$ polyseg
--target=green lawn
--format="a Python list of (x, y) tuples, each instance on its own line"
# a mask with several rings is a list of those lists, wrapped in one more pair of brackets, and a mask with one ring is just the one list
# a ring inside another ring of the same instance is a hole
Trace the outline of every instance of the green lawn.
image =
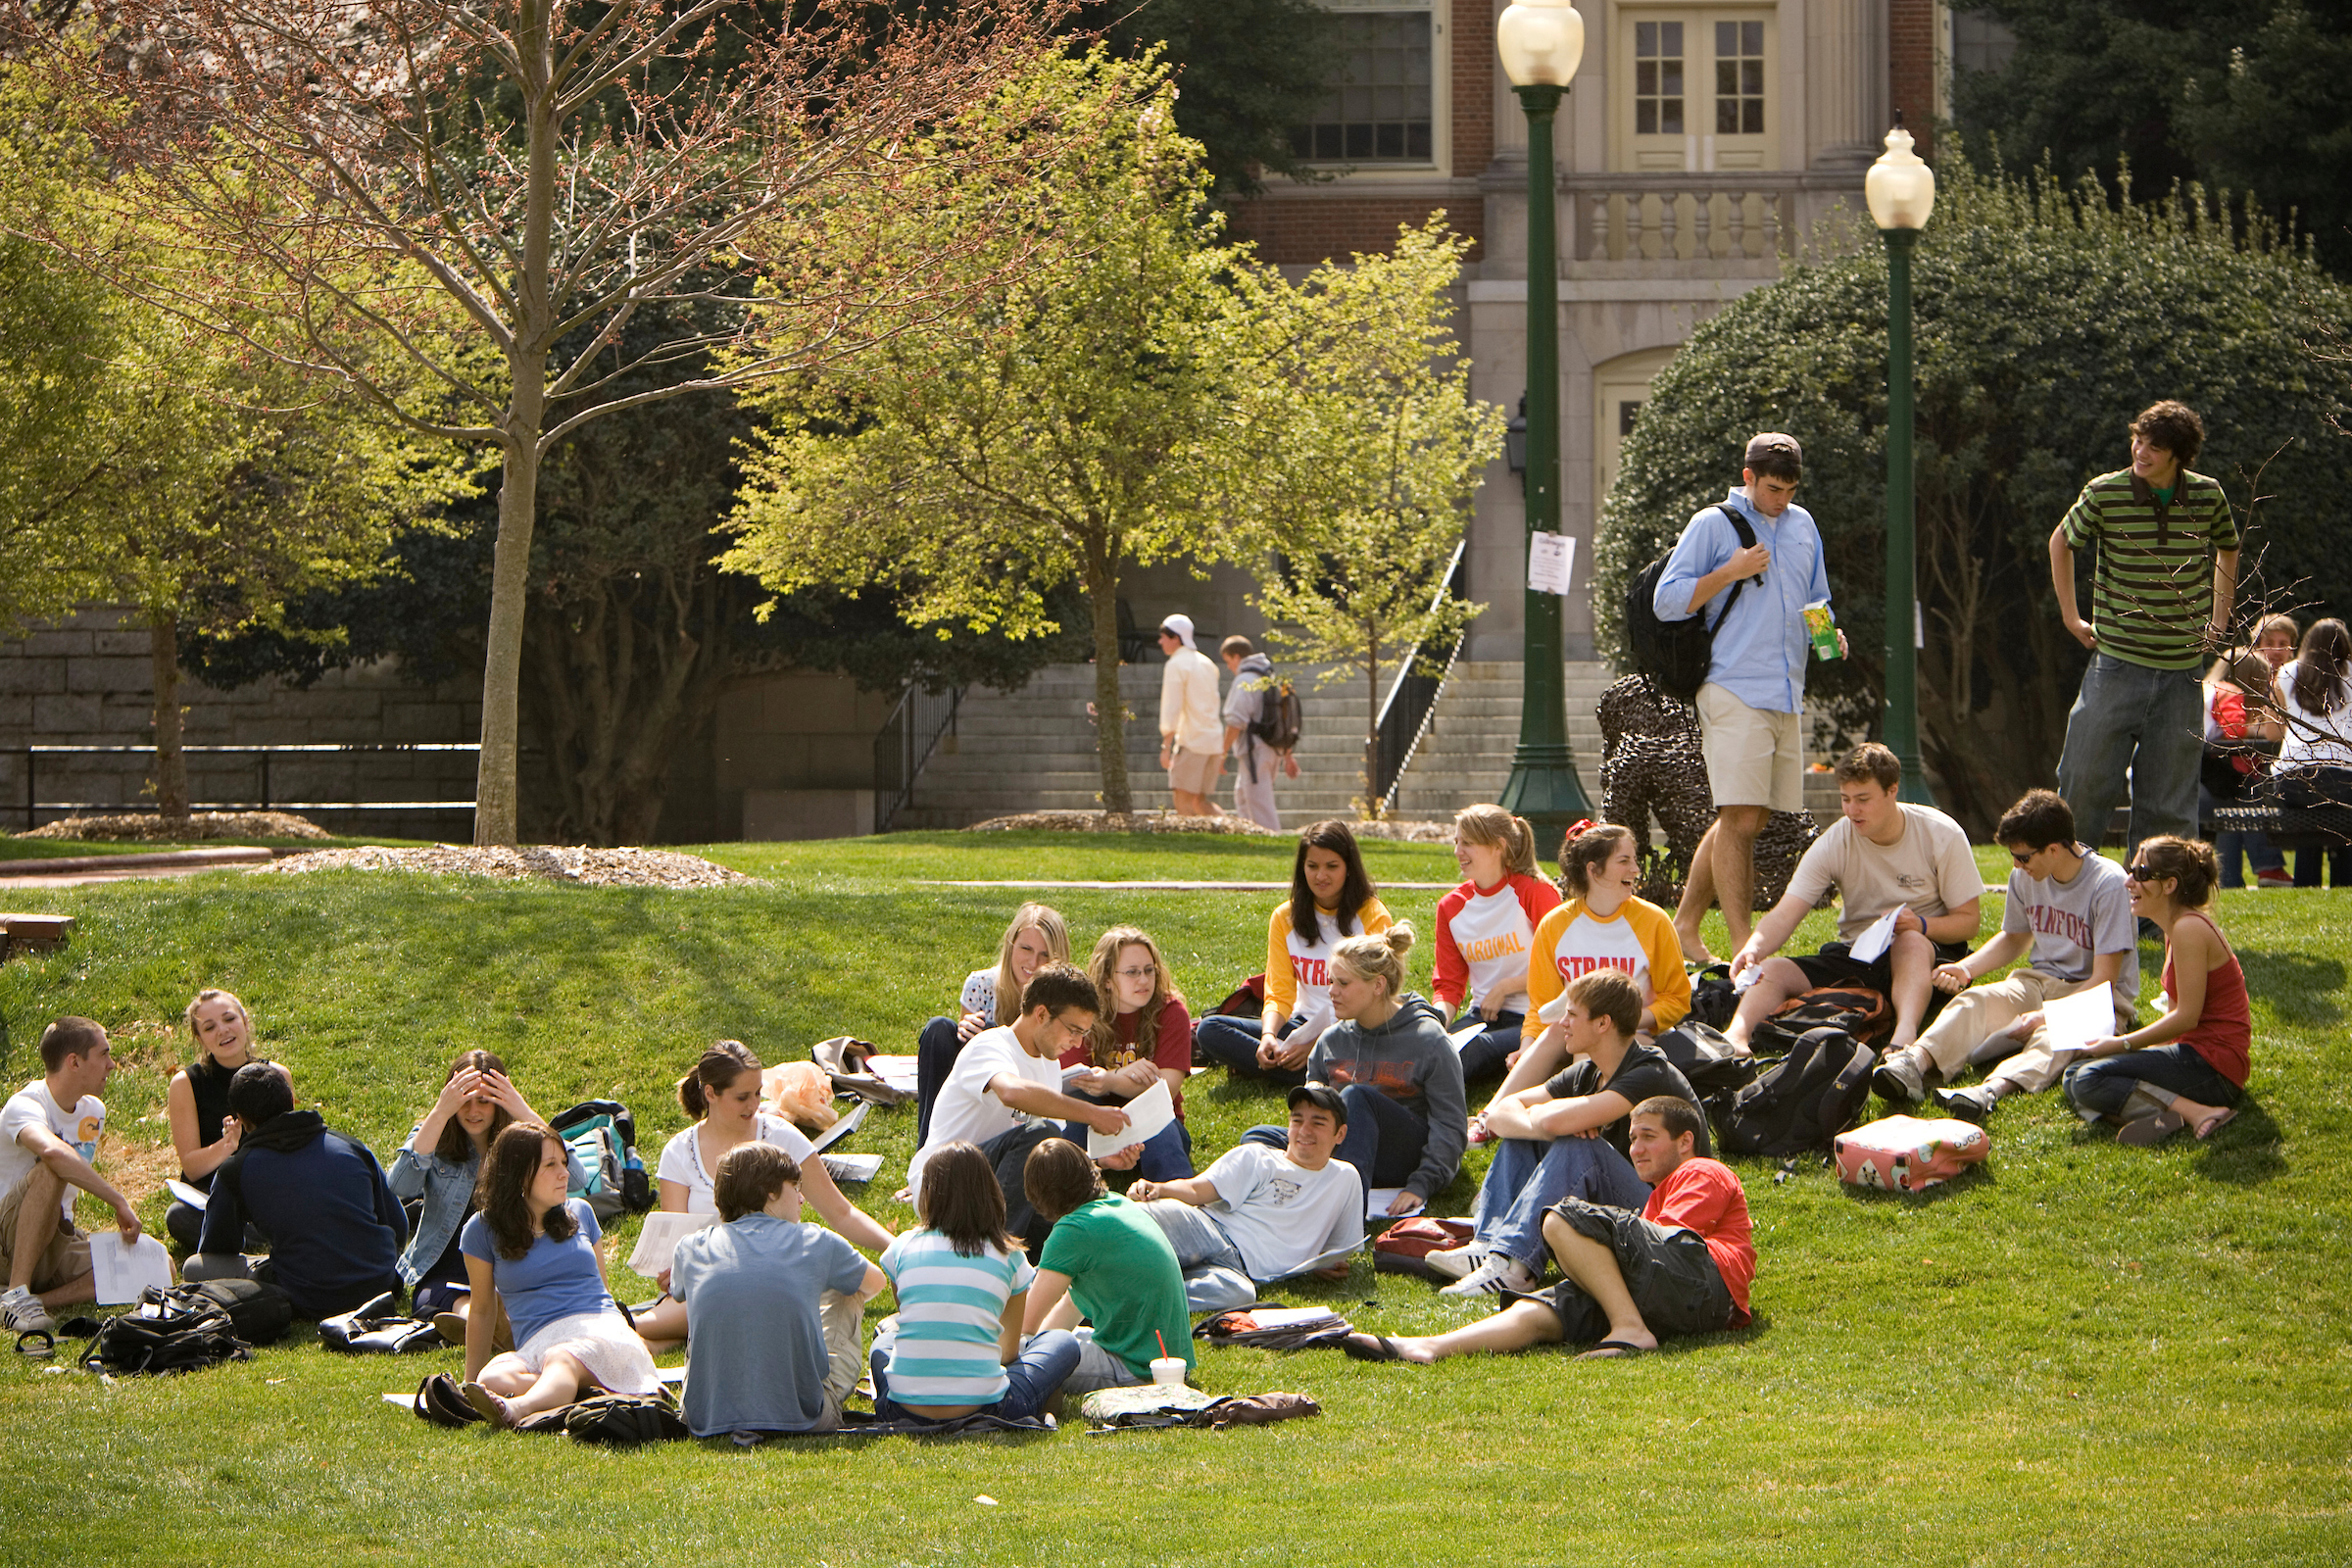
[[(1754, 1327), (1630, 1363), (1575, 1365), (1552, 1353), (1416, 1369), (1230, 1349), (1205, 1356), (1200, 1381), (1218, 1393), (1298, 1388), (1325, 1402), (1322, 1419), (1259, 1431), (920, 1444), (674, 1445), (620, 1455), (560, 1442), (433, 1430), (375, 1399), (458, 1356), (343, 1360), (303, 1345), (183, 1379), (115, 1383), (28, 1364), (1, 1365), (0, 1561), (215, 1563), (262, 1551), (278, 1560), (699, 1561), (733, 1552), (808, 1562), (2341, 1562), (2352, 1556), (2346, 1202), (2348, 931), (2336, 894), (2227, 894), (2220, 914), (2248, 966), (2258, 1030), (2250, 1106), (2208, 1147), (2122, 1150), (2045, 1097), (2002, 1108), (1987, 1167), (1918, 1200), (1849, 1193), (1817, 1166), (1776, 1185), (1771, 1162), (1742, 1162), (1761, 1253)], [(69, 949), (0, 967), (10, 1086), (35, 1074), (30, 1044), (48, 1015), (77, 1010), (106, 1022), (129, 1065), (109, 1090), (111, 1158), (160, 1172), (164, 1081), (186, 1048), (172, 1019), (201, 984), (240, 991), (306, 1102), (388, 1154), (435, 1093), (448, 1055), (477, 1044), (501, 1052), (541, 1109), (607, 1094), (636, 1107), (647, 1160), (684, 1120), (667, 1087), (711, 1037), (743, 1037), (772, 1062), (845, 1031), (902, 1050), (992, 945), (1018, 891), (914, 886), (963, 877), (1283, 879), (1283, 843), (937, 834), (813, 845), (722, 845), (707, 852), (765, 883), (687, 894), (348, 873), (114, 884), (15, 900), (80, 917)], [(1158, 934), (1188, 994), (1212, 1002), (1259, 965), (1268, 894), (1052, 892), (1083, 942), (1116, 919)], [(1478, 1312), (1360, 1264), (1347, 1284), (1291, 1290), (1386, 1332), (1446, 1327)], [(1203, 1161), (1280, 1102), (1204, 1074), (1187, 1100)], [(866, 1205), (895, 1229), (910, 1217), (889, 1201), (910, 1149), (912, 1109), (876, 1113), (850, 1147), (887, 1156)], [(1372, 845), (1377, 878), (1450, 881), (1442, 848)], [(1484, 1160), (1478, 1154), (1441, 1207), (1466, 1212)], [(1426, 926), (1436, 894), (1402, 893), (1390, 906)]]

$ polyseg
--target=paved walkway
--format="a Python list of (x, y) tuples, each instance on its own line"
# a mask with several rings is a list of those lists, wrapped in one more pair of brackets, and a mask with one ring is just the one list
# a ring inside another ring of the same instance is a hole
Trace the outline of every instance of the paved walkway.
[(67, 888), (110, 881), (181, 877), (219, 869), (267, 864), (274, 858), (269, 848), (233, 846), (197, 850), (0, 860), (0, 891)]
[[(1195, 892), (1199, 891), (1243, 892), (1289, 891), (1289, 881), (1118, 880), (1063, 880), (1014, 879), (1010, 880), (921, 880), (914, 885), (975, 888), (1166, 891)], [(1384, 881), (1377, 883), (1378, 890), (1451, 891), (1459, 882), (1405, 882)]]

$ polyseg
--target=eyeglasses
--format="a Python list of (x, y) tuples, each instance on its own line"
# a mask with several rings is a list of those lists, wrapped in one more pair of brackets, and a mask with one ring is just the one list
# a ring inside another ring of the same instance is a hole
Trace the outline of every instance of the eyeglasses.
[(2145, 862), (2136, 865), (2127, 866), (2125, 875), (2131, 880), (2144, 884), (2153, 880), (2157, 874), (2154, 867)]
[(1155, 966), (1121, 968), (1113, 971), (1114, 977), (1125, 980), (1156, 979), (1158, 971)]

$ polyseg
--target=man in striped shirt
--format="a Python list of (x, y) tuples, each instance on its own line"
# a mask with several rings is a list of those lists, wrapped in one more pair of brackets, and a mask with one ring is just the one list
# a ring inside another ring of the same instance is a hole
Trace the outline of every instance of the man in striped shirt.
[[(2052, 580), (2066, 629), (2094, 653), (2070, 715), (2059, 769), (2059, 788), (2087, 843), (2100, 844), (2115, 807), (2130, 792), (2129, 846), (2160, 833), (2195, 836), (2202, 731), (2200, 667), (2208, 651), (2225, 641), (2237, 573), (2239, 535), (2230, 504), (2217, 480), (2189, 470), (2205, 436), (2201, 418), (2184, 404), (2167, 400), (2145, 410), (2130, 424), (2132, 466), (2093, 478), (2048, 540)], [(2075, 584), (2075, 552), (2097, 544), (2089, 623), (2080, 614)]]

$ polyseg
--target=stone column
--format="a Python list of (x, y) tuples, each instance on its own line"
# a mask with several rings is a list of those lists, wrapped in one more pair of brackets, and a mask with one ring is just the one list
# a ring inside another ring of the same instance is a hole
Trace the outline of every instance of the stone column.
[(1886, 92), (1887, 72), (1885, 0), (1807, 0), (1806, 15), (1807, 167), (1814, 169), (1861, 169), (1875, 159), (1887, 124)]

